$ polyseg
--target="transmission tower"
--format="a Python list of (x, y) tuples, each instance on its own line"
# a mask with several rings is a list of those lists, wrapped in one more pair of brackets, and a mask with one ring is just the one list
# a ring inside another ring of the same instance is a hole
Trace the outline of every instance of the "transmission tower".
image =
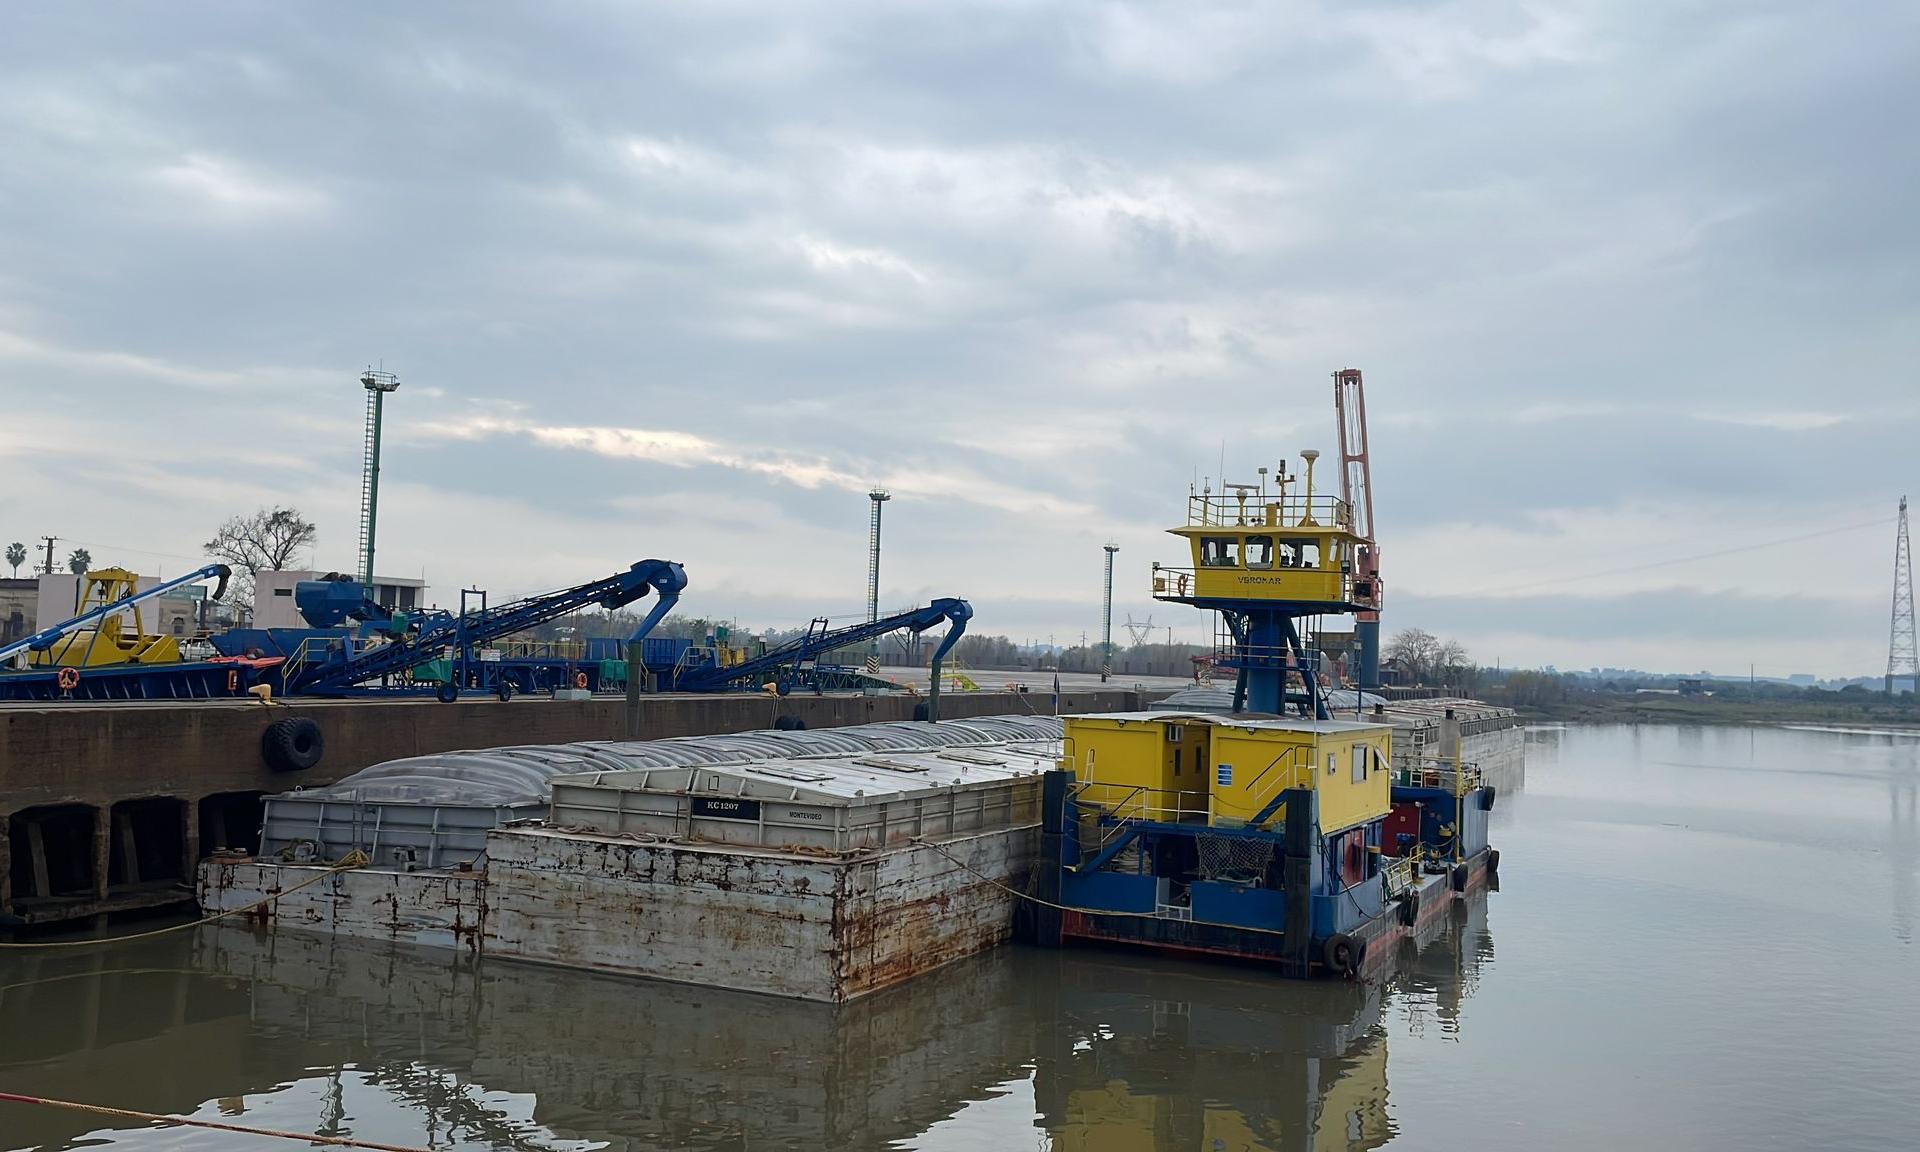
[(398, 389), (399, 382), (396, 374), (370, 369), (364, 371), (360, 380), (367, 393), (367, 403), (364, 436), (363, 481), (360, 518), (361, 582), (368, 595), (372, 596), (374, 580), (374, 564), (383, 405), (385, 395)]
[(1916, 693), (1920, 693), (1920, 656), (1917, 652), (1907, 501), (1905, 495), (1900, 499), (1894, 569), (1894, 589), (1892, 607), (1889, 660), (1885, 686), (1887, 694), (1891, 697), (1895, 679), (1906, 679), (1913, 682)]
[(1111, 674), (1112, 656), (1112, 612), (1114, 556), (1119, 549), (1115, 543), (1104, 544), (1105, 560), (1101, 679), (1105, 683)]
[[(870, 624), (878, 619), (878, 602), (880, 582), (882, 512), (884, 503), (890, 500), (890, 491), (875, 486), (868, 494), (871, 504), (870, 525), (868, 593), (868, 610), (867, 619)], [(877, 672), (879, 665), (879, 653), (878, 640), (870, 642), (866, 663), (868, 672)]]
[(1141, 622), (1134, 621), (1129, 613), (1123, 626), (1130, 636), (1134, 646), (1139, 646), (1148, 642), (1155, 628), (1151, 615)]

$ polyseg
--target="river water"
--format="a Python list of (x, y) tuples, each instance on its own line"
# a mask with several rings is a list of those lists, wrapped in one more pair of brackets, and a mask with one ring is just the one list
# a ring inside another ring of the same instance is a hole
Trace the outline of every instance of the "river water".
[[(500, 963), (459, 966), (438, 955), (221, 926), (81, 952), (0, 953), (0, 1090), (434, 1149), (971, 1149), (1134, 1150), (1894, 1148), (1920, 1147), (1920, 815), (1920, 739), (1913, 735), (1763, 728), (1571, 727), (1530, 732), (1528, 783), (1496, 805), (1493, 832), (1503, 855), (1502, 890), (1458, 913), (1387, 979), (1370, 986), (1286, 983), (1245, 968), (1172, 962), (1122, 953), (1004, 949), (843, 1009)], [(239, 1150), (307, 1146), (0, 1103), (0, 1147)]]

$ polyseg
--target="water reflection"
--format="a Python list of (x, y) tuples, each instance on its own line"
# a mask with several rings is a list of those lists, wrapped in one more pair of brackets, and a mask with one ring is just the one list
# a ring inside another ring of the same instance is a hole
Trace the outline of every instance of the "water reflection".
[[(1291, 984), (1248, 970), (1105, 953), (1004, 950), (843, 1008), (516, 965), (453, 963), (440, 954), (222, 927), (76, 956), (46, 954), (0, 964), (0, 1085), (11, 1091), (428, 1147), (674, 1149), (934, 1147), (947, 1120), (997, 1099), (996, 1138), (1063, 1150), (1375, 1148), (1391, 1137), (1383, 1004), (1458, 1028), (1459, 1001), (1475, 983), (1446, 973), (1476, 971), (1492, 956), (1482, 906), (1403, 958), (1410, 968), (1388, 985)], [(177, 1131), (112, 1130), (80, 1114), (0, 1104), (0, 1147), (65, 1148), (102, 1141), (123, 1148), (201, 1147)]]
[(1382, 991), (1376, 986), (1292, 985), (1205, 968), (1142, 968), (1118, 957), (1099, 957), (1063, 963), (1054, 990), (1052, 1043), (1037, 1058), (1034, 1080), (1038, 1112), (1058, 1152), (1102, 1150), (1374, 1148), (1393, 1135), (1387, 1111), (1386, 1038), (1379, 1028)]

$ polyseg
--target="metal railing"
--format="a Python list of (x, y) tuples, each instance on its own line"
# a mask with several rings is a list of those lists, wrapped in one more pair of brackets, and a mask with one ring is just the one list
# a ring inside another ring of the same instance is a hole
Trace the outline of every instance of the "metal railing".
[(1131, 785), (1082, 780), (1071, 787), (1069, 797), (1076, 804), (1123, 820), (1146, 820), (1171, 823), (1203, 821), (1211, 817), (1211, 802), (1198, 807), (1189, 807), (1188, 800), (1203, 790), (1198, 788), (1189, 792), (1151, 788), (1144, 785)]
[(1258, 773), (1248, 786), (1250, 806), (1240, 822), (1250, 823), (1261, 815), (1278, 794), (1299, 784), (1301, 753), (1307, 755), (1306, 770), (1310, 781), (1313, 767), (1317, 760), (1317, 746), (1294, 745), (1289, 747)]
[(1221, 594), (1224, 580), (1236, 598), (1289, 599), (1365, 604), (1374, 603), (1373, 584), (1344, 571), (1336, 573), (1322, 566), (1263, 567), (1234, 564), (1200, 568), (1167, 566), (1156, 563), (1151, 574), (1150, 595), (1156, 599), (1186, 599), (1200, 594), (1200, 585), (1205, 580), (1213, 597)]
[(499, 650), (505, 659), (536, 659), (580, 662), (584, 659), (585, 645), (580, 641), (516, 639), (500, 639), (494, 641), (491, 646)]
[(1413, 854), (1403, 856), (1382, 858), (1380, 868), (1385, 895), (1389, 900), (1398, 897), (1412, 890), (1417, 880), (1420, 859)]
[(1188, 505), (1188, 525), (1199, 527), (1264, 528), (1290, 529), (1336, 528), (1345, 531), (1353, 530), (1353, 513), (1348, 503), (1332, 496), (1282, 496), (1254, 492), (1239, 492), (1190, 494)]
[(1482, 770), (1477, 762), (1437, 755), (1422, 755), (1415, 763), (1396, 769), (1394, 782), (1399, 786), (1435, 788), (1447, 791), (1458, 797), (1483, 786)]
[(1073, 784), (1068, 793), (1069, 801), (1080, 814), (1081, 862), (1101, 856), (1116, 839), (1128, 833), (1128, 825), (1142, 822), (1210, 824), (1212, 817), (1210, 795), (1206, 806), (1198, 808), (1187, 806), (1192, 794), (1137, 785), (1084, 781)]
[(288, 658), (282, 672), (282, 685), (288, 689), (303, 684), (306, 672), (354, 659), (375, 648), (391, 642), (382, 639), (345, 635), (311, 635), (303, 639)]

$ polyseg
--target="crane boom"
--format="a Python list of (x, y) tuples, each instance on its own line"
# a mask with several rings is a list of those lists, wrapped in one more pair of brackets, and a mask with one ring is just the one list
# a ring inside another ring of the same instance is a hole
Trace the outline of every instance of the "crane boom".
[(468, 649), (594, 605), (613, 610), (638, 600), (651, 591), (657, 594), (657, 601), (628, 641), (637, 644), (673, 607), (687, 584), (684, 569), (677, 563), (652, 559), (637, 562), (625, 572), (562, 590), (533, 596), (501, 606), (457, 615), (442, 612), (419, 621), (417, 629), (403, 632), (392, 641), (341, 659), (314, 663), (290, 673), (286, 691), (321, 694), (340, 691), (370, 680), (397, 674), (440, 656), (444, 648)]
[[(1357, 612), (1355, 632), (1359, 645), (1359, 669), (1355, 681), (1358, 688), (1378, 688), (1379, 610), (1382, 597), (1380, 574), (1380, 551), (1375, 534), (1363, 376), (1360, 370), (1347, 367), (1333, 374), (1341, 470), (1341, 497), (1354, 515), (1354, 533), (1365, 540), (1356, 549), (1354, 569), (1356, 579), (1355, 600), (1369, 600), (1373, 607)], [(1366, 595), (1361, 594), (1361, 578), (1366, 580)]]
[(918, 633), (945, 622), (951, 626), (932, 657), (933, 693), (936, 702), (942, 660), (963, 635), (973, 610), (964, 599), (939, 597), (923, 607), (830, 631), (813, 632), (768, 650), (760, 656), (735, 665), (702, 667), (687, 670), (670, 686), (676, 689), (712, 692), (740, 682), (749, 682), (783, 668), (803, 665), (830, 651), (866, 642), (902, 628)]
[(23, 638), (0, 649), (0, 666), (22, 652), (43, 652), (52, 647), (61, 637), (80, 630), (145, 601), (161, 596), (180, 587), (213, 578), (219, 579), (211, 598), (223, 598), (232, 570), (225, 564), (208, 564), (186, 575), (162, 582), (150, 588), (101, 606)]

